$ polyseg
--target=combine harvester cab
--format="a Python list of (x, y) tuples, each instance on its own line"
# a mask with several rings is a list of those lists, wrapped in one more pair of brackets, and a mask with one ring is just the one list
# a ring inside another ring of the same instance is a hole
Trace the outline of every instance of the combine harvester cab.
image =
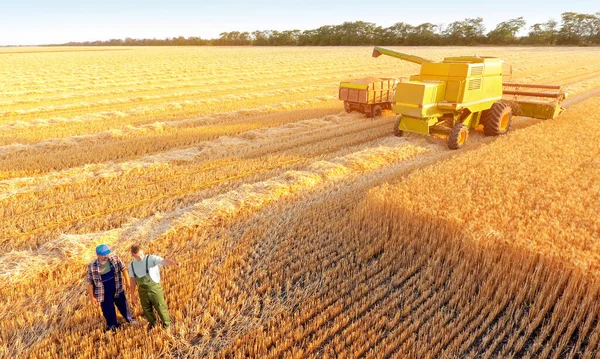
[(363, 113), (372, 118), (380, 117), (384, 110), (391, 110), (393, 98), (394, 100), (396, 86), (399, 80), (394, 78), (382, 78), (368, 77), (352, 81), (341, 82), (339, 88), (339, 99), (344, 101), (344, 107), (346, 112), (358, 111)]
[(472, 56), (448, 57), (441, 62), (437, 62), (420, 57), (401, 53), (375, 46), (372, 57), (378, 57), (383, 54), (422, 65), (419, 74), (410, 77), (410, 81), (397, 84), (392, 110), (399, 116), (394, 126), (394, 134), (401, 137), (404, 132), (410, 132), (429, 135), (435, 132), (448, 133), (448, 148), (458, 149), (464, 146), (470, 130), (482, 124), (486, 135), (495, 136), (504, 134), (509, 130), (513, 114), (518, 115), (546, 119), (554, 118), (564, 110), (559, 103), (567, 97), (559, 86), (503, 83), (503, 61), (499, 58)]

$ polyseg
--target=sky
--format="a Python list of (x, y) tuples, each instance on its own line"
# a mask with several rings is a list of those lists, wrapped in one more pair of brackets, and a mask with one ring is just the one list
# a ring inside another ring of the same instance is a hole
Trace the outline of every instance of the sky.
[(401, 22), (416, 25), (427, 22), (444, 25), (467, 18), (482, 17), (487, 31), (492, 30), (501, 21), (523, 16), (528, 26), (551, 19), (560, 20), (560, 14), (567, 11), (592, 14), (600, 11), (600, 3), (596, 0), (572, 0), (568, 1), (548, 0), (516, 0), (490, 1), (465, 0), (445, 1), (441, 0), (415, 1), (366, 1), (346, 0), (342, 1), (310, 0), (282, 1), (263, 0), (247, 1), (217, 0), (205, 1), (107, 0), (100, 2), (81, 0), (0, 0), (0, 46), (66, 43), (72, 41), (87, 41), (132, 38), (157, 38), (198, 36), (204, 38), (218, 38), (221, 32), (234, 31), (314, 29), (324, 25), (336, 25), (348, 21), (367, 21), (385, 27)]

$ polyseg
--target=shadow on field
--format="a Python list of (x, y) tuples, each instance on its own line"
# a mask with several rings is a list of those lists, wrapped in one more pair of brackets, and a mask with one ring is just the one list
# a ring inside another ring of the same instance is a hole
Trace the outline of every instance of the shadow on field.
[[(384, 239), (383, 248), (400, 256), (412, 252), (415, 258), (426, 258), (422, 273), (428, 273), (445, 279), (423, 303), (435, 296), (453, 293), (435, 309), (435, 313), (450, 313), (443, 319), (423, 317), (421, 308), (412, 308), (406, 320), (418, 322), (419, 329), (413, 333), (414, 347), (429, 348), (418, 353), (425, 355), (447, 357), (482, 356), (501, 357), (595, 355), (600, 331), (598, 327), (600, 288), (597, 281), (565, 263), (511, 245), (509, 237), (502, 241), (476, 242), (459, 227), (444, 218), (425, 216), (407, 211), (395, 204), (393, 198), (375, 198), (368, 196), (355, 213), (353, 222), (361, 231)], [(444, 338), (437, 341), (430, 335), (436, 331)], [(415, 352), (407, 351), (399, 353), (405, 356)], [(414, 295), (427, 295), (427, 290)], [(457, 295), (463, 299), (452, 300)]]

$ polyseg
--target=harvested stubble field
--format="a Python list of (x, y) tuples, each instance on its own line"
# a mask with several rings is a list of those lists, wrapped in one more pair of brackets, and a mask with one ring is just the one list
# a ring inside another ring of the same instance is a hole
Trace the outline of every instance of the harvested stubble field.
[[(476, 52), (500, 57), (513, 65), (515, 81), (564, 85), (573, 97), (566, 112), (551, 122), (516, 117), (509, 135), (493, 139), (475, 131), (462, 151), (448, 151), (444, 138), (392, 137), (393, 114), (374, 120), (346, 113), (336, 98), (338, 81), (365, 76), (407, 76), (419, 70), (415, 65), (389, 58), (372, 60), (369, 48), (91, 48), (0, 49), (0, 199), (1, 205), (0, 280), (0, 357), (10, 358), (329, 357), (473, 358), (540, 357), (595, 358), (600, 352), (600, 215), (600, 98), (600, 50), (587, 48), (447, 48), (404, 48), (400, 50), (433, 59)], [(133, 243), (183, 263), (182, 268), (163, 268), (163, 284), (174, 323), (170, 333), (125, 326), (112, 335), (103, 333), (103, 318), (85, 295), (85, 266), (94, 258), (93, 247), (105, 242), (129, 262), (128, 247)]]

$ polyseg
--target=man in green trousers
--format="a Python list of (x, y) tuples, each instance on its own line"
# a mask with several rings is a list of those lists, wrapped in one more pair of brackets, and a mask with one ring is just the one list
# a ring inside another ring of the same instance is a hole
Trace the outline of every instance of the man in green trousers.
[(165, 328), (170, 325), (170, 320), (160, 281), (160, 277), (159, 266), (180, 266), (180, 263), (154, 255), (146, 255), (139, 245), (133, 245), (131, 248), (131, 253), (134, 259), (129, 266), (129, 273), (131, 286), (132, 290), (137, 284), (139, 297), (145, 316), (149, 322), (149, 329), (153, 328), (156, 324), (156, 318), (154, 310), (156, 310)]

